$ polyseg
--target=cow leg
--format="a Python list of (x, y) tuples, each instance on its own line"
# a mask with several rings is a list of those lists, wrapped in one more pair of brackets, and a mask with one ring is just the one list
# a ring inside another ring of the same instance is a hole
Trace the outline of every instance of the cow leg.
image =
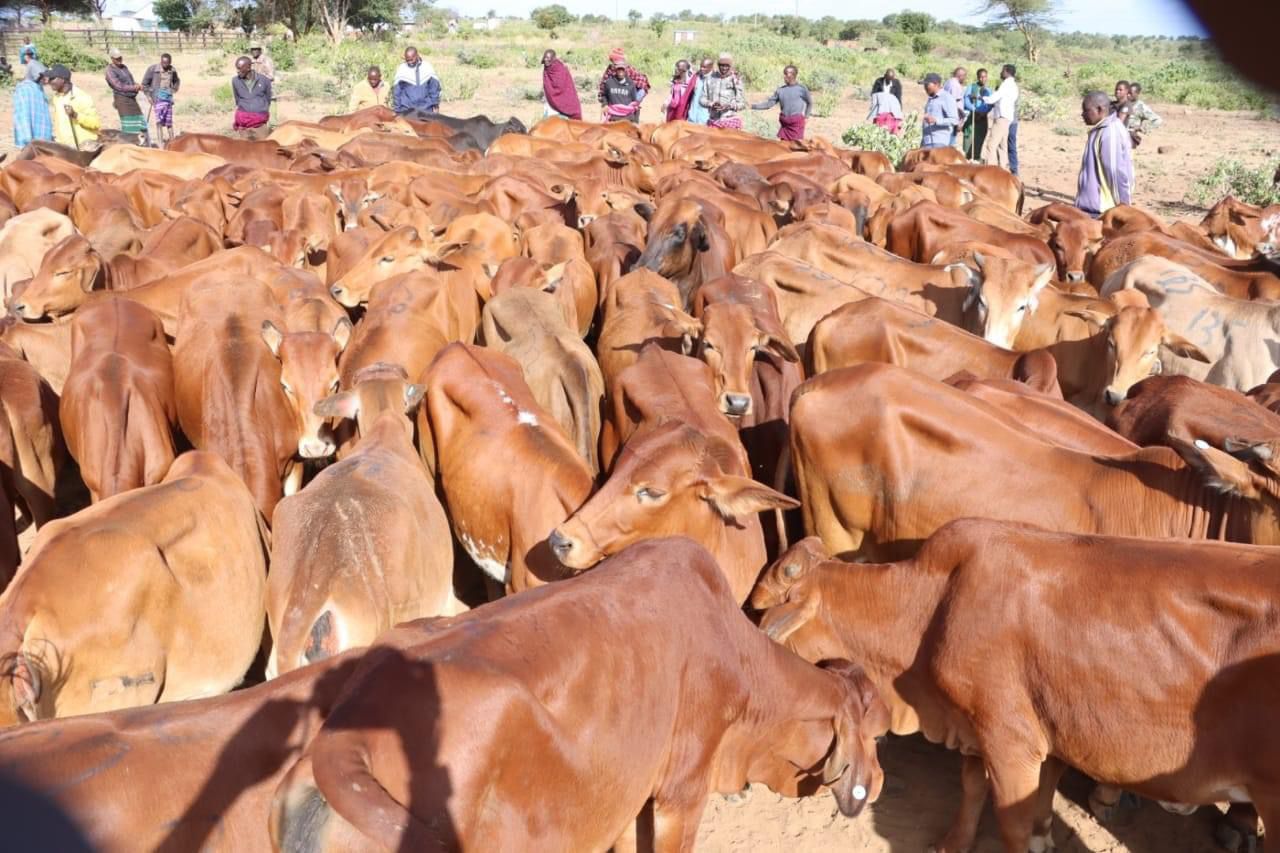
[(692, 802), (669, 801), (655, 800), (653, 812), (654, 816), (654, 838), (653, 849), (654, 853), (682, 853), (693, 850), (706, 798), (703, 796)]
[(973, 756), (962, 756), (961, 783), (962, 798), (960, 808), (944, 838), (930, 849), (932, 853), (964, 853), (972, 848), (990, 788), (985, 766), (981, 757)]
[(1220, 846), (1232, 853), (1257, 853), (1258, 813), (1254, 806), (1248, 803), (1232, 803), (1227, 812), (1217, 823), (1214, 833), (1215, 839)]
[[(1037, 804), (1037, 794), (1040, 782), (1042, 761), (1032, 756), (1016, 758), (1002, 756), (995, 759), (988, 759), (987, 766), (990, 778), (996, 814), (1005, 850), (1017, 853), (1029, 850)], [(1013, 749), (1018, 749), (1015, 742)]]
[(1040, 782), (1036, 804), (1032, 836), (1029, 845), (1029, 853), (1045, 853), (1056, 846), (1052, 837), (1053, 801), (1058, 785), (1067, 768), (1065, 764), (1057, 758), (1049, 757), (1041, 767)]
[(1124, 805), (1123, 800), (1124, 793), (1120, 788), (1110, 785), (1100, 783), (1095, 786), (1089, 795), (1088, 802), (1091, 811), (1096, 819), (1103, 824), (1114, 822)]

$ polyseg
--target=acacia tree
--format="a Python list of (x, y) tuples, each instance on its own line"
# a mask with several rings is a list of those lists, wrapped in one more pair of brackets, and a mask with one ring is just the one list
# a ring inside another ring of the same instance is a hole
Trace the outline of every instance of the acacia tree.
[(1053, 0), (985, 0), (979, 10), (1004, 26), (1020, 31), (1025, 40), (1027, 57), (1030, 62), (1039, 62), (1039, 46), (1036, 40), (1036, 31), (1055, 21)]

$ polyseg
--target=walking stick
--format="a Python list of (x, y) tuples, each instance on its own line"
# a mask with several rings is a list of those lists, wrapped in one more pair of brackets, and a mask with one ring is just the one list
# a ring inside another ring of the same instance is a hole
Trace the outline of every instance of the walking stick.
[(79, 152), (80, 148), (80, 144), (78, 138), (78, 133), (76, 129), (76, 124), (75, 120), (72, 116), (73, 110), (70, 104), (64, 104), (64, 110), (68, 117), (69, 122), (75, 147)]
[[(144, 122), (147, 139), (149, 147), (156, 147), (150, 137), (150, 132), (151, 120), (154, 108), (154, 103), (149, 92), (144, 94), (148, 101), (148, 111)], [(159, 135), (159, 128), (157, 125), (157, 138)]]

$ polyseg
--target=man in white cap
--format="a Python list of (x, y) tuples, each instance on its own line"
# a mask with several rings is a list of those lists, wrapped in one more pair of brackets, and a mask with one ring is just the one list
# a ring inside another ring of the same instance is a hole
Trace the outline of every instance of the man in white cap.
[(705, 87), (700, 97), (700, 104), (709, 110), (710, 116), (708, 124), (712, 127), (742, 130), (743, 124), (738, 113), (747, 107), (743, 84), (740, 77), (733, 69), (733, 61), (730, 54), (722, 53), (719, 57), (716, 71), (707, 78)]
[(253, 71), (273, 82), (274, 81), (275, 71), (273, 63), (268, 54), (265, 53), (261, 42), (253, 42), (250, 47), (250, 55)]
[(119, 115), (122, 134), (142, 139), (146, 133), (146, 121), (138, 103), (138, 94), (143, 88), (135, 82), (131, 72), (124, 63), (121, 53), (118, 49), (111, 49), (110, 54), (110, 61), (105, 74), (106, 81), (113, 94), (113, 105)]

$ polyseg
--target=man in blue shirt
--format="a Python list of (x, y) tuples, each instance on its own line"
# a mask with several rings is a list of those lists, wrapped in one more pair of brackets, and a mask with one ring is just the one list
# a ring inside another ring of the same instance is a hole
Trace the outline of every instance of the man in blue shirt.
[(15, 87), (13, 95), (13, 125), (15, 146), (21, 148), (34, 140), (53, 140), (53, 129), (50, 108), (45, 98), (42, 86), (46, 69), (38, 60), (31, 59), (26, 63), (27, 77)]
[(928, 73), (924, 79), (924, 87), (928, 97), (922, 121), (922, 148), (948, 147), (951, 143), (953, 128), (959, 125), (959, 116), (955, 99), (942, 92), (942, 80), (938, 73)]

